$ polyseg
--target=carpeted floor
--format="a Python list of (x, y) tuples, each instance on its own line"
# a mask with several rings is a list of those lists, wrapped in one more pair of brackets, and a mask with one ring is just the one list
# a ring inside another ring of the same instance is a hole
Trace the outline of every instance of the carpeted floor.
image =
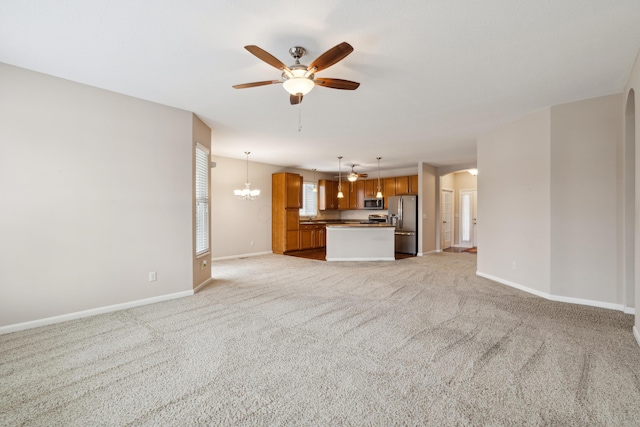
[(553, 426), (637, 426), (640, 419), (640, 350), (631, 333), (633, 317), (619, 312), (547, 301), (476, 276), (476, 256), (442, 253), (396, 261), (365, 263), (330, 263), (292, 257), (271, 255), (212, 263), (216, 283), (191, 297), (0, 336), (0, 426), (47, 426), (140, 425), (159, 426), (223, 425), (232, 426), (314, 425)]

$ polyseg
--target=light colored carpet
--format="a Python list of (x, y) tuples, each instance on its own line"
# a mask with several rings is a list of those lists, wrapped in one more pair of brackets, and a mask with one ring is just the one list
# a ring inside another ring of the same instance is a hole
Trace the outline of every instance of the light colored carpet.
[(358, 263), (333, 263), (273, 255), (213, 263), (215, 284), (191, 297), (0, 336), (0, 425), (76, 426), (113, 425), (308, 425), (559, 426), (637, 426), (640, 422), (640, 350), (631, 333), (633, 317), (615, 311), (551, 302), (475, 276), (475, 256), (442, 253), (390, 262)]

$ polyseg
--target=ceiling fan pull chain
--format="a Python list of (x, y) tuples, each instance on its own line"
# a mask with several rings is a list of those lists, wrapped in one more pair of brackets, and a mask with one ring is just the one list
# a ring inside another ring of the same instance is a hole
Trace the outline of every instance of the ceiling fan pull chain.
[(302, 103), (298, 104), (299, 112), (298, 128), (298, 132), (301, 132), (302, 128), (301, 117), (301, 104)]

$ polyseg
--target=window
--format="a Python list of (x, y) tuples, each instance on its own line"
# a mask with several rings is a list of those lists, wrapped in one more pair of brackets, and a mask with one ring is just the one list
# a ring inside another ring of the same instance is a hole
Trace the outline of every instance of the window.
[(315, 216), (317, 213), (317, 192), (312, 191), (315, 187), (314, 183), (308, 182), (303, 183), (302, 193), (303, 193), (302, 207), (300, 210), (300, 216)]
[(196, 256), (204, 254), (209, 251), (209, 150), (196, 142), (195, 157), (196, 155), (195, 168), (195, 201), (196, 205), (195, 220), (195, 230)]

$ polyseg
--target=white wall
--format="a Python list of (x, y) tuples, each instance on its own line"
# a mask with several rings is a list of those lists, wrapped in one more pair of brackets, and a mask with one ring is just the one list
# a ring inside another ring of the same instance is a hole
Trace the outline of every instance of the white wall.
[(617, 149), (621, 142), (622, 117), (621, 113), (622, 95), (618, 94), (551, 107), (551, 287), (553, 295), (610, 303), (622, 304), (619, 293), (617, 253), (618, 235)]
[(538, 292), (550, 294), (550, 109), (544, 109), (508, 125), (478, 140), (478, 227), (477, 232), (479, 247), (477, 258), (477, 268), (479, 274), (528, 288)]
[[(0, 63), (0, 216), (0, 327), (107, 306), (192, 290), (192, 117), (191, 113), (6, 65)], [(149, 271), (157, 271), (157, 282), (148, 282)]]

